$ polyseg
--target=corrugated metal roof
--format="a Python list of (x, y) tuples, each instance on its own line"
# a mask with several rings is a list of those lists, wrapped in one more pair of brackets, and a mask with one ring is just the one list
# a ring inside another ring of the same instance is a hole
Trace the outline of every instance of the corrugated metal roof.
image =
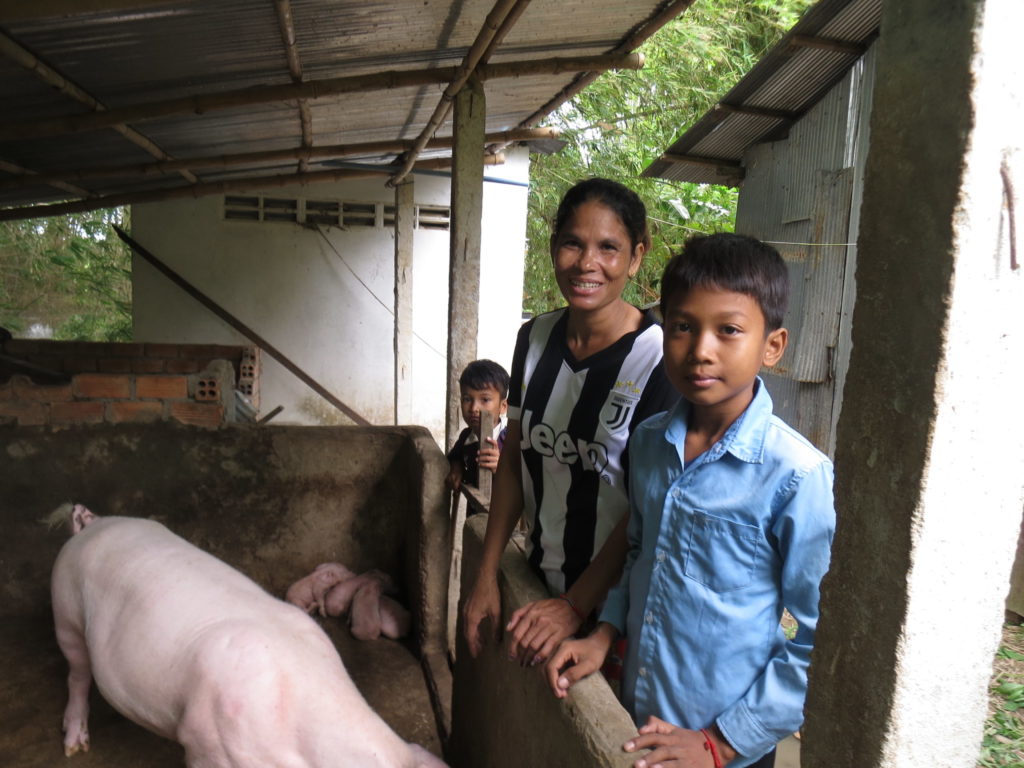
[[(407, 72), (459, 66), (479, 34), (496, 0), (267, 0), (89, 0), (37, 0), (32, 3), (4, 3), (0, 17), (0, 209), (68, 199), (68, 193), (47, 181), (31, 180), (31, 173), (68, 174), (68, 181), (94, 195), (123, 195), (188, 184), (182, 172), (88, 178), (81, 172), (99, 167), (156, 162), (162, 152), (175, 159), (301, 148), (303, 135), (298, 101), (293, 98), (254, 105), (131, 120), (123, 130), (107, 127), (70, 132), (63, 127), (50, 136), (38, 127), (48, 120), (92, 113), (98, 108), (110, 110), (176, 99), (293, 83), (277, 6), (284, 5), (290, 14), (303, 82), (387, 72)], [(605, 54), (619, 46), (636, 29), (670, 9), (685, 10), (683, 0), (532, 0), (488, 61), (492, 64)], [(415, 139), (423, 130), (444, 91), (444, 82), (306, 99), (314, 146)], [(515, 128), (573, 81), (577, 72), (487, 80), (488, 133)], [(299, 163), (278, 160), (220, 169), (204, 168), (191, 174), (201, 182), (267, 174)], [(330, 167), (328, 157), (308, 161), (310, 172)], [(370, 155), (377, 162), (394, 160), (397, 151)], [(451, 136), (452, 124), (446, 119), (435, 135)]]
[(691, 182), (739, 185), (743, 174), (740, 163), (746, 149), (754, 144), (784, 138), (789, 127), (824, 97), (855, 63), (878, 34), (882, 0), (823, 0), (810, 9), (785, 37), (705, 115), (690, 128), (644, 171), (644, 176)]

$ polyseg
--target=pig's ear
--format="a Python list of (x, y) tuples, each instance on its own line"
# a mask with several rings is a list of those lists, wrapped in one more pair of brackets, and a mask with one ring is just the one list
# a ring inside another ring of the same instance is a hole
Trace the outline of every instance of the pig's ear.
[(80, 504), (75, 504), (72, 510), (71, 516), (72, 530), (76, 534), (95, 520), (97, 516), (92, 513), (89, 509)]

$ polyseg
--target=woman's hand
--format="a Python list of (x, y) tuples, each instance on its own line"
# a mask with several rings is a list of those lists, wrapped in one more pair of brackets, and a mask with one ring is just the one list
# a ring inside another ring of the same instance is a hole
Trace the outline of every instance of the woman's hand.
[(557, 698), (565, 698), (571, 685), (595, 672), (601, 668), (618, 634), (611, 625), (603, 623), (586, 638), (564, 641), (548, 662), (545, 672), (550, 686)]
[(490, 639), (496, 642), (498, 638), (498, 631), (501, 613), (500, 592), (495, 578), (487, 578), (481, 575), (477, 580), (469, 597), (463, 605), (463, 624), (464, 634), (472, 657), (477, 657), (484, 644), (483, 631), (485, 622), (490, 620)]
[(522, 666), (535, 665), (544, 661), (550, 656), (561, 642), (575, 633), (582, 624), (582, 620), (575, 612), (567, 600), (559, 598), (536, 601), (528, 604), (515, 611), (505, 629), (512, 633), (509, 648), (509, 659), (518, 661)]

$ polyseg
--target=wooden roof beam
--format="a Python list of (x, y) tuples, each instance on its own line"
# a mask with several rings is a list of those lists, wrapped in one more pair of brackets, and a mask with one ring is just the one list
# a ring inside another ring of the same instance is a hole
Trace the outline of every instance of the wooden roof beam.
[(57, 179), (47, 180), (42, 180), (37, 173), (11, 162), (0, 160), (0, 170), (15, 175), (15, 180), (25, 180), (24, 187), (42, 183), (80, 197), (88, 197), (92, 194), (84, 189)]
[(672, 153), (663, 153), (660, 158), (661, 161), (670, 164), (693, 165), (713, 168), (719, 176), (723, 177), (729, 184), (738, 185), (745, 176), (745, 169), (739, 161), (701, 156)]
[[(303, 71), (295, 37), (294, 24), (290, 0), (274, 0), (275, 8), (284, 46), (290, 74), (294, 83), (301, 83), (303, 79)], [(308, 103), (305, 99), (299, 99), (298, 104), (302, 147), (311, 147), (313, 144), (311, 115)], [(300, 159), (298, 168), (300, 172), (308, 171), (308, 162)]]
[[(7, 35), (0, 32), (0, 52), (21, 66), (29, 70), (44, 82), (69, 97), (87, 106), (97, 113), (105, 111), (107, 107), (79, 86), (48, 65)], [(125, 125), (120, 125), (115, 128), (127, 139), (158, 159), (166, 160), (173, 159), (149, 139), (137, 131)], [(195, 183), (198, 179), (185, 168), (177, 170), (188, 181)]]
[[(306, 98), (314, 99), (345, 94), (423, 85), (448, 83), (455, 77), (455, 66), (420, 70), (387, 71), (354, 76), (319, 80), (309, 80), (302, 83), (246, 88), (212, 94), (191, 96), (112, 109), (96, 113), (0, 124), (0, 141), (36, 139), (145, 121), (176, 114), (201, 114), (210, 111)], [(490, 64), (478, 67), (477, 76), (484, 80), (577, 72), (605, 71), (611, 69), (640, 69), (644, 58), (637, 53), (593, 56), (564, 57)]]
[(864, 54), (867, 50), (868, 46), (860, 43), (831, 38), (802, 35), (792, 35), (788, 41), (790, 46), (823, 50), (859, 56)]
[(762, 117), (780, 120), (788, 122), (792, 122), (796, 120), (800, 117), (799, 113), (782, 110), (772, 109), (752, 106), (728, 104), (720, 101), (713, 109), (726, 114), (737, 114), (758, 117)]
[[(8, 178), (0, 178), (0, 189), (22, 188), (44, 183), (103, 178), (157, 177), (176, 171), (180, 166), (195, 169), (215, 169), (274, 162), (325, 160), (344, 157), (407, 152), (412, 148), (413, 140), (384, 140), (373, 142), (293, 148), (226, 155), (186, 158), (142, 164), (127, 164), (34, 173), (7, 167), (0, 160), (0, 169), (19, 175)], [(485, 137), (486, 142), (514, 142), (558, 138), (559, 130), (552, 128), (531, 128), (489, 133)], [(452, 136), (429, 139), (426, 149), (450, 149), (453, 142)]]
[[(166, 189), (139, 191), (45, 205), (34, 205), (12, 208), (0, 209), (0, 221), (46, 217), (128, 205), (163, 201), (173, 199), (194, 198), (231, 192), (333, 182), (341, 179), (364, 178), (393, 174), (395, 167), (390, 165), (372, 166), (366, 165), (361, 167), (237, 179), (223, 181), (205, 182)], [(445, 157), (418, 161), (413, 172), (438, 170), (450, 167), (452, 158)], [(486, 155), (484, 164), (500, 164), (505, 158)]]
[(474, 73), (479, 64), (486, 63), (485, 54), (490, 55), (511, 27), (506, 21), (515, 6), (522, 5), (516, 17), (522, 13), (529, 0), (497, 0), (476, 38), (442, 95), (434, 111), (404, 159), (400, 170), (389, 180), (388, 185), (393, 187), (398, 185), (408, 175), (419, 154), (450, 111), (456, 95)]

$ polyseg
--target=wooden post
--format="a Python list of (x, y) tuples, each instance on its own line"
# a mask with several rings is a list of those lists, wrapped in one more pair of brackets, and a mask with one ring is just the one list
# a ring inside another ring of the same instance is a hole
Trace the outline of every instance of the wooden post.
[(412, 424), (412, 308), (414, 216), (414, 177), (409, 176), (406, 182), (395, 187), (395, 204), (394, 323), (394, 414), (395, 424)]
[[(478, 432), (478, 438), (481, 450), (486, 444), (486, 440), (492, 436), (494, 427), (493, 418), (489, 412), (482, 412)], [(491, 494), (492, 478), (492, 473), (488, 470), (481, 468), (478, 469), (478, 481), (477, 486), (482, 496), (489, 502)]]
[(460, 418), (458, 378), (467, 363), (475, 359), (477, 350), (479, 298), (481, 229), (483, 184), (483, 163), (479, 148), (484, 140), (486, 109), (483, 87), (479, 80), (471, 78), (456, 97), (454, 112), (454, 141), (452, 163), (449, 298), (448, 344), (448, 375), (446, 421), (446, 446), (451, 446), (459, 431)]

